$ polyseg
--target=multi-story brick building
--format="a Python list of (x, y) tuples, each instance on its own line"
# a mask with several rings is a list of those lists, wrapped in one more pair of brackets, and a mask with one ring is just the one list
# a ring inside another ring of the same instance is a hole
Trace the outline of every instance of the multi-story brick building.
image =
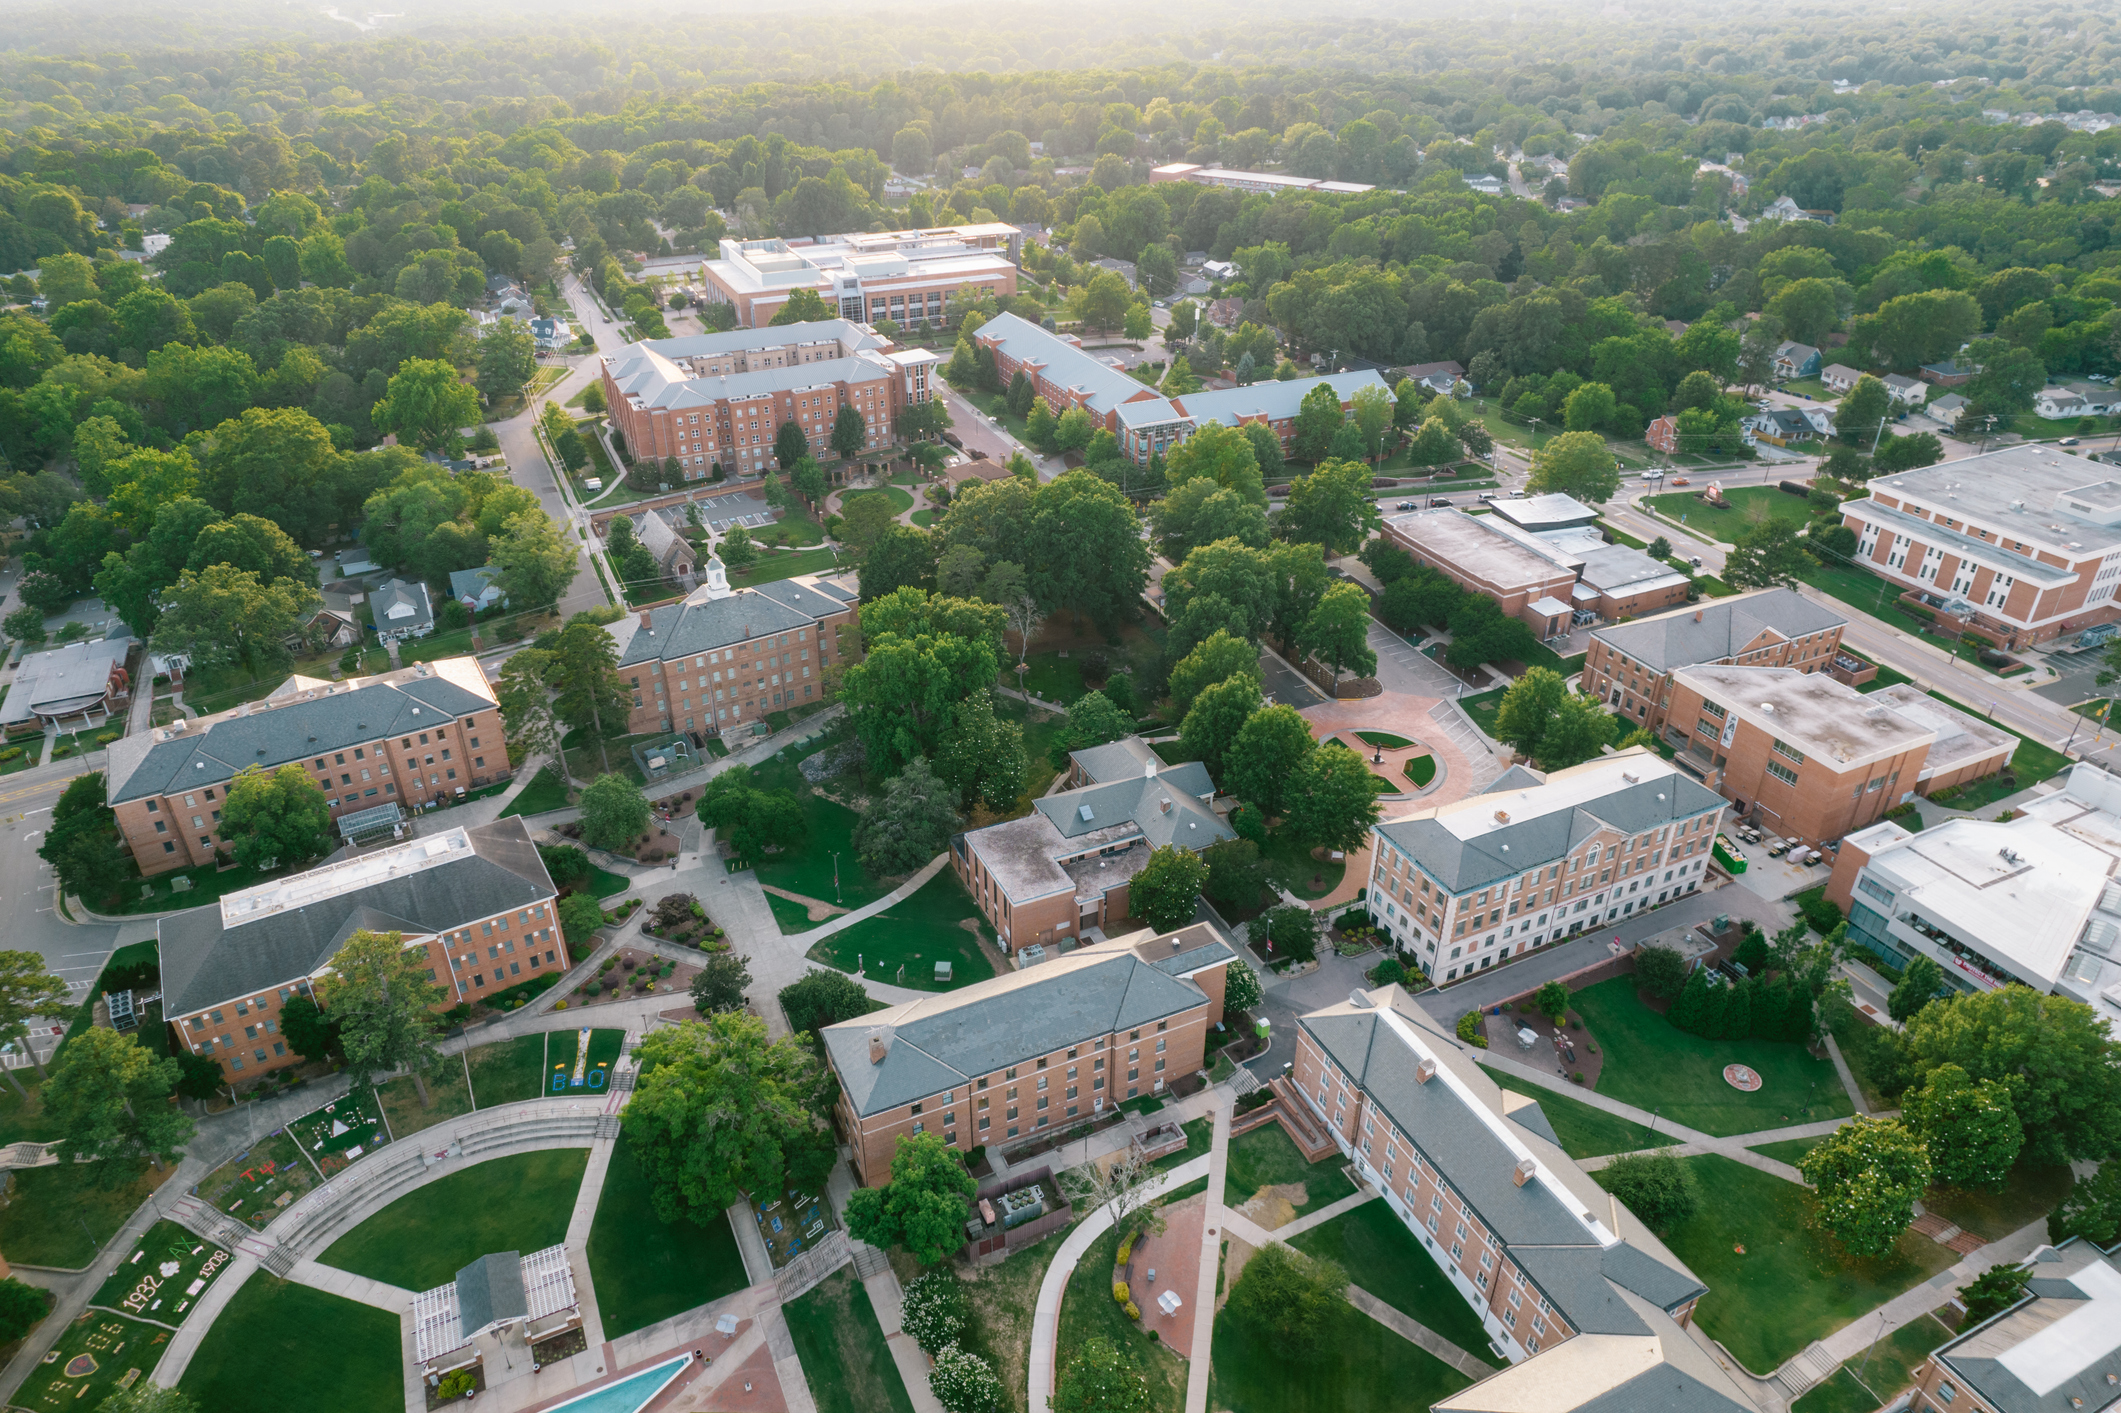
[(303, 874), (227, 894), (217, 903), (164, 917), (157, 925), (164, 1014), (193, 1053), (215, 1059), (232, 1081), (300, 1063), (280, 1032), (280, 1010), (296, 995), (310, 996), (329, 1011), (333, 957), (357, 929), (401, 934), (406, 947), (424, 952), (429, 978), (445, 989), (440, 1008), (477, 1000), (541, 975), (564, 971), (571, 963), (554, 908), (555, 888), (522, 819), (505, 818), (484, 826), (454, 829), (324, 864)]
[[(1544, 639), (1566, 633), (1579, 624), (1651, 614), (1685, 601), (1691, 577), (1631, 546), (1605, 543), (1604, 532), (1588, 524), (1557, 522), (1555, 528), (1531, 530), (1501, 513), (1473, 515), (1452, 507), (1389, 514), (1383, 521), (1383, 535), (1422, 564), (1432, 566), (1469, 591), (1485, 594)], [(1569, 502), (1565, 495), (1530, 498), (1540, 502)]]
[(1037, 799), (1031, 814), (953, 837), (951, 864), (1009, 952), (1037, 959), (1053, 946), (1065, 949), (1130, 917), (1130, 885), (1156, 848), (1173, 845), (1198, 852), (1235, 835), (1210, 806), (1215, 790), (1205, 767), (1196, 761), (1169, 767), (1138, 741), (1072, 753), (1069, 777), (1084, 784)]
[(1673, 761), (1779, 836), (1820, 844), (1867, 825), (1905, 801), (1995, 773), (2007, 765), (2020, 739), (2008, 731), (1955, 709), (1905, 684), (1862, 694), (1824, 673), (1781, 667), (1710, 665), (1678, 669), (1671, 677), (1669, 714), (1663, 734), (1681, 748)]
[(2025, 1292), (2009, 1309), (1948, 1339), (1918, 1369), (1907, 1413), (2110, 1413), (2121, 1401), (2121, 1258), (2121, 1246), (2104, 1251), (2079, 1236), (2056, 1246), (2041, 1246), (2031, 1255)]
[(1562, 1150), (1536, 1099), (1505, 1093), (1454, 1044), (1448, 1032), (1399, 986), (1385, 986), (1299, 1017), (1291, 1082), (1365, 1181), (1382, 1193), (1390, 1211), (1421, 1241), (1512, 1366), (1432, 1405), (1438, 1410), (1472, 1410), (1682, 1409), (1700, 1413), (1750, 1413), (1752, 1402), (1710, 1350), (1692, 1341), (1685, 1328), (1706, 1287), (1634, 1214), (1598, 1186)]
[(676, 459), (682, 481), (706, 479), (717, 465), (737, 476), (759, 475), (772, 464), (775, 435), (784, 422), (803, 427), (813, 456), (830, 457), (829, 437), (840, 408), (852, 407), (863, 416), (868, 448), (890, 445), (898, 411), (934, 396), (936, 354), (924, 349), (900, 349), (862, 325), (842, 319), (639, 342), (603, 360), (602, 377), (613, 426), (636, 459)]
[(1670, 705), (1670, 674), (1678, 668), (1699, 665), (1785, 666), (1806, 673), (1828, 671), (1834, 663), (1846, 619), (1788, 588), (1773, 588), (1719, 599), (1630, 622), (1605, 625), (1592, 631), (1580, 680), (1581, 692), (1605, 700), (1611, 710), (1655, 731), (1663, 729)]
[(1130, 1098), (1162, 1092), (1171, 1081), (1202, 1069), (1207, 1031), (1222, 1019), (1225, 970), (1237, 954), (1213, 927), (1199, 924), (1164, 935), (1141, 932), (1076, 950), (1056, 960), (823, 1028), (827, 1060), (840, 1082), (839, 1128), (852, 1147), (855, 1173), (866, 1186), (885, 1183), (899, 1137), (934, 1131), (962, 1152), (978, 1146), (1005, 1147), (1093, 1117)]
[(706, 561), (704, 582), (679, 601), (641, 610), (608, 626), (618, 646), (618, 673), (631, 692), (629, 733), (681, 730), (717, 734), (727, 730), (747, 730), (772, 712), (819, 699), (825, 670), (843, 660), (859, 639), (855, 593), (824, 576), (803, 575), (753, 588), (732, 589), (718, 554)]
[(1000, 378), (1007, 384), (1021, 371), (1057, 415), (1078, 408), (1088, 413), (1097, 427), (1115, 434), (1126, 457), (1143, 466), (1206, 424), (1237, 426), (1256, 422), (1271, 426), (1289, 451), (1297, 413), (1304, 395), (1322, 383), (1335, 389), (1345, 417), (1352, 418), (1354, 395), (1365, 386), (1390, 390), (1375, 371), (1267, 382), (1170, 398), (1084, 350), (1077, 339), (1058, 335), (1011, 313), (983, 323), (973, 340), (993, 353)]
[(1696, 891), (1725, 802), (1702, 784), (1639, 746), (1544, 776), (1524, 766), (1513, 767), (1481, 794), (1381, 823), (1376, 827), (1367, 895), (1368, 912), (1435, 982), (1445, 984), (1609, 921)]
[(1014, 225), (991, 223), (884, 232), (854, 233), (815, 239), (722, 240), (718, 258), (702, 262), (704, 294), (709, 301), (732, 305), (740, 328), (766, 327), (797, 289), (815, 292), (841, 319), (871, 323), (888, 318), (902, 326), (943, 323), (951, 296), (994, 297), (1015, 294), (1022, 234)]
[(1864, 499), (1842, 505), (1843, 521), (1859, 536), (1855, 562), (1897, 586), (1930, 596), (1930, 609), (2013, 648), (2121, 617), (2114, 593), (2121, 582), (2121, 481), (2101, 478), (2106, 469), (2048, 444), (2019, 445), (1873, 480)]
[(208, 717), (184, 720), (112, 743), (106, 770), (108, 797), (121, 832), (144, 876), (211, 863), (226, 843), (219, 823), (228, 784), (239, 771), (254, 767), (268, 772), (298, 764), (326, 794), (334, 816), (391, 804), (408, 807), (457, 795), (512, 774), (493, 692), (477, 659), (461, 656), (334, 683), (295, 675), (266, 698)]

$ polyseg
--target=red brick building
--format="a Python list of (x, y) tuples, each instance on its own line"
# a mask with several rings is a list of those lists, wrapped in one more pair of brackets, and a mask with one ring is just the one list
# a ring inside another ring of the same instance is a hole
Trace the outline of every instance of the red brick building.
[[(1785, 666), (1806, 673), (1829, 671), (1834, 664), (1846, 619), (1789, 588), (1775, 588), (1703, 602), (1633, 621), (1602, 626), (1592, 632), (1579, 682), (1582, 693), (1604, 699), (1612, 711), (1656, 731), (1662, 730), (1670, 707), (1670, 674), (1680, 668), (1701, 665)], [(1681, 736), (1692, 723), (1680, 722)]]
[(213, 1058), (232, 1082), (300, 1063), (280, 1032), (280, 1012), (293, 996), (309, 996), (329, 1011), (333, 958), (356, 929), (394, 933), (424, 954), (429, 978), (444, 989), (437, 1009), (484, 998), (571, 965), (556, 915), (554, 886), (521, 818), (504, 818), (486, 826), (453, 829), (332, 862), (289, 878), (227, 894), (217, 903), (164, 917), (157, 926), (164, 1013), (191, 1052)]

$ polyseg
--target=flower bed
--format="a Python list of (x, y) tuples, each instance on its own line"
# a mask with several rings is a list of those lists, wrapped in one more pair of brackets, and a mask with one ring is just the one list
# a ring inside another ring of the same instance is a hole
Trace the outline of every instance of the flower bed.
[(652, 994), (686, 994), (698, 969), (679, 965), (650, 954), (624, 952), (604, 960), (596, 975), (578, 987), (573, 998), (578, 1004), (596, 1004)]

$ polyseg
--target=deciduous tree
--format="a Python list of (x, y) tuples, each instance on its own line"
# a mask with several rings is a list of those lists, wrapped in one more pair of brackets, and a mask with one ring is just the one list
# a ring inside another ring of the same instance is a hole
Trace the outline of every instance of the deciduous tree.
[(1962, 994), (1924, 1007), (1907, 1022), (1901, 1050), (1910, 1071), (1921, 1077), (1942, 1064), (1956, 1064), (1974, 1081), (1995, 1080), (2007, 1084), (2026, 1139), (2024, 1160), (2041, 1164), (2110, 1157), (2121, 1138), (2121, 1070), (2114, 1065), (2115, 1042), (2089, 1006), (2066, 997), (2041, 994), (2016, 984), (1992, 991)]
[(1819, 1221), (1852, 1255), (1869, 1258), (1887, 1254), (1913, 1219), (1913, 1205), (1930, 1183), (1932, 1168), (1925, 1146), (1901, 1121), (1855, 1118), (1834, 1132), (1800, 1159), (1799, 1169), (1815, 1193)]
[(1601, 435), (1588, 431), (1569, 431), (1550, 439), (1534, 453), (1526, 489), (1528, 494), (1562, 493), (1587, 503), (1604, 504), (1618, 491), (1618, 468)]
[(1149, 1413), (1155, 1404), (1145, 1375), (1104, 1336), (1091, 1336), (1078, 1347), (1058, 1374), (1049, 1403), (1051, 1413)]
[(407, 946), (400, 932), (379, 933), (360, 928), (344, 943), (331, 961), (331, 975), (324, 985), (325, 1003), (338, 1028), (339, 1042), (357, 1087), (400, 1069), (411, 1073), (423, 1109), (432, 1105), (424, 1079), (442, 1058), (436, 1044), (441, 1028), (434, 1007), (446, 997), (446, 989), (430, 980), (426, 948)]
[(1645, 1223), (1661, 1231), (1692, 1214), (1698, 1202), (1698, 1190), (1691, 1167), (1668, 1150), (1650, 1154), (1626, 1154), (1611, 1160), (1595, 1179)]
[(888, 781), (881, 800), (863, 816), (854, 836), (856, 852), (864, 868), (877, 877), (912, 873), (941, 853), (961, 824), (953, 791), (937, 778), (925, 758), (909, 760), (898, 775)]
[(857, 979), (834, 969), (811, 967), (800, 979), (781, 989), (777, 997), (790, 1030), (798, 1034), (813, 1033), (828, 1025), (855, 1018), (881, 1008), (883, 1004), (871, 998)]
[(504, 535), (490, 541), (491, 563), (497, 568), (496, 581), (509, 607), (520, 612), (556, 607), (581, 567), (577, 551), (542, 509), (531, 509), (506, 518)]
[(276, 866), (293, 867), (329, 852), (333, 846), (329, 800), (299, 763), (286, 764), (269, 773), (256, 765), (245, 767), (228, 784), (220, 829), (237, 861), (259, 871)]
[(1341, 581), (1327, 590), (1298, 633), (1298, 642), (1304, 650), (1332, 667), (1336, 683), (1344, 670), (1352, 670), (1356, 677), (1368, 677), (1376, 671), (1376, 653), (1368, 647), (1370, 596), (1360, 585)]
[(1309, 846), (1351, 852), (1360, 847), (1368, 832), (1382, 815), (1371, 773), (1364, 761), (1347, 747), (1330, 742), (1307, 754), (1298, 765), (1286, 799), (1285, 827)]
[[(21, 1053), (28, 1053), (41, 1076), (47, 1074), (42, 1060), (28, 1039), (29, 1022), (37, 1018), (65, 1017), (69, 1011), (67, 983), (48, 969), (42, 955), (32, 951), (0, 951), (0, 1039), (11, 1043)], [(6, 1068), (6, 1076), (19, 1096), (27, 1097), (13, 1067)]]
[(860, 1187), (850, 1197), (844, 1209), (850, 1236), (883, 1247), (902, 1247), (923, 1265), (938, 1263), (965, 1244), (964, 1226), (977, 1185), (958, 1156), (937, 1133), (927, 1132), (899, 1136), (891, 1165), (891, 1180), (881, 1187)]
[(1175, 714), (1182, 721), (1201, 691), (1232, 676), (1247, 676), (1257, 685), (1261, 679), (1260, 650), (1249, 640), (1218, 629), (1196, 645), (1170, 671), (1168, 691)]
[(1240, 673), (1199, 690), (1181, 723), (1180, 736), (1187, 749), (1200, 758), (1213, 777), (1220, 778), (1228, 752), (1245, 723), (1262, 703), (1257, 679)]
[(480, 413), (477, 391), (460, 380), (455, 366), (437, 359), (409, 359), (389, 379), (384, 398), (374, 406), (371, 417), (377, 429), (396, 433), (402, 440), (424, 449), (452, 446), (458, 441), (461, 428), (479, 421)]
[(1943, 1064), (1930, 1071), (1921, 1087), (1907, 1092), (1902, 1101), (1903, 1121), (1927, 1146), (1937, 1183), (2000, 1190), (2022, 1148), (2025, 1136), (2006, 1084), (1996, 1080), (1972, 1081), (1958, 1065)]
[(1816, 561), (1798, 537), (1798, 523), (1788, 518), (1772, 517), (1741, 531), (1733, 548), (1726, 557), (1724, 579), (1734, 587), (1747, 589), (1795, 585), (1806, 571), (1816, 565)]
[(735, 952), (724, 952), (708, 958), (694, 978), (690, 992), (696, 1011), (703, 1016), (714, 1013), (741, 1010), (745, 1003), (745, 989), (752, 981), (745, 959)]
[(580, 804), (580, 823), (583, 840), (593, 846), (623, 853), (649, 828), (650, 810), (639, 786), (626, 776), (613, 773), (598, 776), (582, 792)]
[(1130, 910), (1158, 932), (1171, 931), (1188, 923), (1197, 909), (1199, 895), (1207, 879), (1207, 865), (1193, 852), (1170, 844), (1156, 848), (1130, 887)]
[(1226, 766), (1222, 782), (1227, 792), (1257, 806), (1269, 817), (1282, 815), (1304, 759), (1316, 749), (1308, 721), (1292, 706), (1281, 704), (1254, 711), (1245, 721), (1226, 755)]
[(137, 1035), (90, 1026), (69, 1037), (39, 1093), (43, 1112), (57, 1133), (54, 1149), (63, 1162), (98, 1159), (88, 1175), (95, 1185), (106, 1188), (124, 1187), (134, 1176), (133, 1162), (144, 1156), (158, 1166), (174, 1159), (195, 1130), (192, 1120), (167, 1103), (179, 1074), (176, 1061), (161, 1058), (139, 1043)]
[(1271, 1242), (1254, 1253), (1228, 1297), (1226, 1309), (1232, 1320), (1261, 1344), (1295, 1360), (1308, 1361), (1323, 1353), (1329, 1330), (1347, 1308), (1347, 1274), (1331, 1261), (1311, 1257), (1281, 1242)]

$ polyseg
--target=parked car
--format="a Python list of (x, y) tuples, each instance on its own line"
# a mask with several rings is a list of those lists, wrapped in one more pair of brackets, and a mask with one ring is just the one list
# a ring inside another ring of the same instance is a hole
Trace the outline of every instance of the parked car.
[(2067, 437), (2059, 440), (2058, 445), (2065, 447), (2070, 447), (2079, 445), (2080, 439), (2076, 437)]
[(1416, 509), (1416, 502), (1409, 500), (1404, 500), (1397, 503), (1396, 510), (1406, 511)]
[(1447, 497), (1432, 497), (1430, 504), (1433, 506), (1449, 506), (1453, 504), (1452, 500)]

